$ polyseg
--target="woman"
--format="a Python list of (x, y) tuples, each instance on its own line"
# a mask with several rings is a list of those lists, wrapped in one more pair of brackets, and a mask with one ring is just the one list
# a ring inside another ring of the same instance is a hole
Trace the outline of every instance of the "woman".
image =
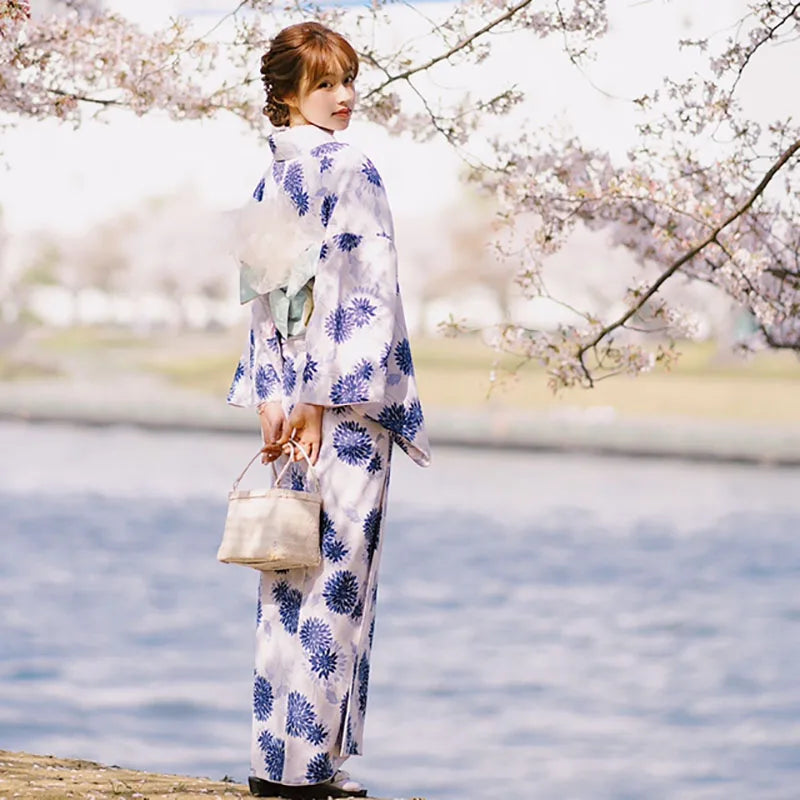
[[(356, 53), (343, 37), (318, 23), (306, 22), (281, 30), (262, 59), (262, 74), (267, 94), (265, 113), (276, 128), (268, 139), (274, 160), (256, 188), (249, 221), (257, 231), (241, 249), (243, 301), (253, 296), (249, 343), (238, 366), (227, 400), (233, 405), (257, 407), (264, 441), (264, 462), (287, 458), (289, 436), (300, 442), (315, 465), (322, 496), (323, 561), (318, 568), (261, 573), (257, 620), (250, 792), (258, 796), (303, 797), (365, 796), (366, 790), (339, 768), (349, 755), (361, 754), (391, 453), (395, 443), (422, 467), (429, 463), (429, 450), (397, 281), (393, 223), (382, 179), (369, 157), (333, 135), (347, 128), (355, 103)], [(293, 487), (306, 488), (302, 457), (297, 451), (290, 472)], [(278, 234), (257, 240), (272, 224)]]

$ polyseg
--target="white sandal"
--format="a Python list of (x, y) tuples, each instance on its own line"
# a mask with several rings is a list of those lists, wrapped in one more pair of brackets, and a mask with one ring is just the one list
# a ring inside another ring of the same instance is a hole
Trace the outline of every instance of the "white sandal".
[(327, 783), (355, 797), (366, 797), (367, 791), (363, 785), (353, 778), (344, 770), (339, 769)]

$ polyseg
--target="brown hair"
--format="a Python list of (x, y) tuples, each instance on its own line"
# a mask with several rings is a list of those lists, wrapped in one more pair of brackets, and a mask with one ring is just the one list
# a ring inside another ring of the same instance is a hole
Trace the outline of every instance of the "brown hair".
[(313, 86), (323, 75), (339, 70), (343, 73), (349, 73), (355, 78), (358, 73), (358, 56), (350, 44), (339, 34), (317, 22), (310, 21), (292, 25), (283, 29), (270, 41), (270, 48), (261, 58), (261, 73), (266, 93), (266, 104), (262, 111), (276, 127), (288, 126), (290, 117), (289, 106), (281, 99), (291, 95), (298, 96), (309, 87)]

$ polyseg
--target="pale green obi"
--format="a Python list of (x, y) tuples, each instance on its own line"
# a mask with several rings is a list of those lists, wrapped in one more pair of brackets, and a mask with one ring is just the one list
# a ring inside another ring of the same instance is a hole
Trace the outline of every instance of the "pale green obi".
[[(266, 293), (275, 326), (284, 338), (300, 335), (305, 331), (313, 309), (313, 289), (315, 269), (319, 248), (311, 246), (301, 256), (292, 268), (288, 284), (270, 291)], [(240, 302), (244, 304), (261, 295), (252, 288), (250, 280), (252, 271), (248, 265), (240, 262)]]

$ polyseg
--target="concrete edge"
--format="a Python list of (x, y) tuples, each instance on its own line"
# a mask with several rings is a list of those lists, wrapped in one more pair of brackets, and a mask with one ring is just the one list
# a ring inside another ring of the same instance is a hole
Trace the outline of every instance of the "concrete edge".
[[(521, 452), (562, 453), (651, 459), (669, 459), (696, 462), (753, 464), (775, 467), (800, 467), (800, 431), (773, 426), (761, 426), (691, 420), (616, 420), (603, 422), (569, 421), (510, 412), (438, 412), (428, 415), (427, 424), (432, 447), (474, 448)], [(226, 406), (219, 410), (159, 407), (142, 409), (142, 413), (100, 405), (73, 404), (68, 407), (35, 407), (23, 410), (0, 402), (0, 420), (39, 424), (67, 424), (93, 427), (126, 426), (144, 429), (253, 435), (258, 429), (251, 415)]]

